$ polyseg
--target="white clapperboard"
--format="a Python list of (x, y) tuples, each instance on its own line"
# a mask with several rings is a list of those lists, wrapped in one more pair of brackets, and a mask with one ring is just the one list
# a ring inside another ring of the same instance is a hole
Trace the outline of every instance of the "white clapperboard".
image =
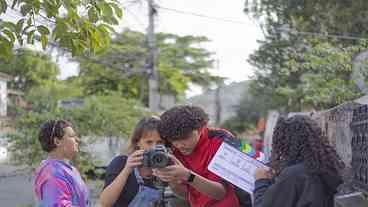
[(253, 195), (255, 180), (255, 172), (257, 168), (263, 168), (270, 169), (265, 164), (257, 160), (242, 152), (235, 147), (224, 141), (211, 161), (208, 167), (209, 170), (227, 181)]

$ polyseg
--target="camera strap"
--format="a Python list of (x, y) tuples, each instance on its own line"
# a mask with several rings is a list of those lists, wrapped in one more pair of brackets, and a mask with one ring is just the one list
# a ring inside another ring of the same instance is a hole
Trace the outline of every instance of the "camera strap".
[(145, 186), (144, 185), (144, 181), (142, 177), (139, 173), (139, 171), (136, 167), (134, 170), (134, 173), (139, 186), (139, 191), (135, 196), (133, 200), (129, 203), (128, 207), (153, 207), (158, 200), (162, 199), (161, 192), (158, 190)]
[(139, 173), (139, 172), (138, 168), (134, 168), (134, 172), (137, 182), (139, 186), (143, 186), (144, 185), (144, 181), (143, 178)]

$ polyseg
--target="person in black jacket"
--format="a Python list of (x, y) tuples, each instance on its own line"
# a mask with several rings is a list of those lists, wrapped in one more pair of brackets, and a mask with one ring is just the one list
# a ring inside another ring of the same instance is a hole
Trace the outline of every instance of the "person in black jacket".
[(100, 207), (108, 207), (112, 206), (117, 207), (143, 207), (154, 206), (156, 202), (160, 199), (161, 194), (156, 188), (153, 182), (153, 178), (152, 169), (148, 168), (142, 166), (143, 162), (143, 155), (144, 151), (164, 142), (161, 138), (158, 132), (158, 125), (161, 120), (157, 117), (145, 117), (138, 122), (130, 140), (130, 145), (128, 149), (128, 155), (119, 155), (113, 159), (107, 168), (105, 179), (105, 185), (100, 197)]
[(340, 173), (344, 166), (344, 164), (339, 157), (336, 152), (329, 144), (326, 136), (323, 135), (320, 127), (308, 116), (297, 115), (287, 119), (279, 119), (274, 131), (273, 138), (271, 161), (272, 172), (261, 169), (256, 170), (256, 180), (254, 194), (254, 207), (334, 207), (334, 195), (337, 191), (337, 187), (343, 182)]

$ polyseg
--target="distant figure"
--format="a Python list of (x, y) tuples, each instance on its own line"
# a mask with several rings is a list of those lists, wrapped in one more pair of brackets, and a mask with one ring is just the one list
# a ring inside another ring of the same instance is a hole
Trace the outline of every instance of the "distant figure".
[(74, 158), (78, 152), (78, 143), (79, 139), (74, 131), (70, 122), (63, 120), (50, 120), (43, 124), (39, 132), (39, 141), (43, 150), (48, 153), (48, 158), (42, 162), (36, 172), (35, 178), (34, 189), (37, 201), (39, 207), (73, 207), (71, 206), (85, 207), (89, 206), (89, 195), (88, 190), (77, 169), (70, 164), (70, 160)]
[(340, 173), (344, 166), (344, 164), (339, 157), (333, 147), (330, 146), (327, 139), (322, 133), (321, 128), (309, 116), (296, 115), (287, 119), (279, 119), (274, 130), (272, 148), (271, 165), (273, 172), (267, 171), (263, 169), (258, 169), (256, 173), (256, 180), (254, 193), (255, 207), (334, 207), (334, 196), (337, 191), (337, 187), (343, 182)]

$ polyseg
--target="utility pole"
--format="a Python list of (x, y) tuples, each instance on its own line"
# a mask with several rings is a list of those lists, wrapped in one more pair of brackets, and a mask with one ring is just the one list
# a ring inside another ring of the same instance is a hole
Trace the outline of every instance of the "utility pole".
[[(215, 119), (215, 123), (218, 127), (220, 125), (221, 121), (222, 108), (221, 97), (221, 89), (223, 84), (223, 80), (220, 79), (219, 81), (218, 79), (216, 83), (217, 85), (215, 92), (215, 112), (216, 114)], [(218, 71), (220, 70), (219, 61), (219, 59), (217, 59), (216, 63), (216, 67)]]
[(221, 84), (219, 83), (218, 82), (217, 87), (215, 91), (215, 114), (216, 112), (215, 123), (218, 127), (219, 126), (221, 122), (221, 115), (222, 111), (221, 100), (220, 94), (221, 96)]
[(149, 89), (149, 108), (151, 112), (158, 112), (160, 108), (159, 109), (160, 96), (158, 91), (159, 87), (158, 80), (159, 82), (159, 74), (156, 68), (157, 58), (157, 52), (156, 43), (154, 21), (157, 11), (154, 4), (154, 0), (148, 0), (149, 23), (148, 27), (147, 36), (147, 40), (148, 44), (149, 54), (147, 62), (148, 77), (149, 79), (148, 83)]

